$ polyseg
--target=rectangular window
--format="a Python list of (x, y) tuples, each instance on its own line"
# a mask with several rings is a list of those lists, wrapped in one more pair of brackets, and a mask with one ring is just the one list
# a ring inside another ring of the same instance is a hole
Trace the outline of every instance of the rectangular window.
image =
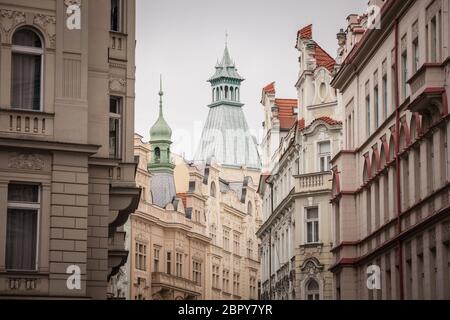
[(366, 109), (366, 116), (367, 132), (367, 136), (369, 137), (371, 133), (371, 118), (370, 101), (370, 95), (367, 95), (365, 99)]
[(240, 235), (236, 233), (234, 233), (233, 236), (233, 240), (234, 252), (236, 255), (240, 255)]
[(220, 289), (219, 285), (220, 283), (220, 277), (219, 273), (220, 267), (217, 265), (213, 265), (212, 270), (213, 288)]
[(228, 237), (230, 237), (229, 230), (224, 229), (223, 232), (223, 249), (227, 251), (229, 251), (230, 250), (229, 245), (230, 238)]
[(210, 234), (211, 242), (213, 245), (217, 245), (217, 236), (216, 232), (217, 232), (215, 225), (212, 225), (210, 228)]
[(172, 275), (171, 267), (172, 259), (171, 252), (167, 252), (166, 255), (166, 273), (170, 275), (171, 273)]
[(234, 273), (233, 276), (233, 295), (238, 296), (240, 296), (240, 275), (238, 273)]
[(413, 70), (414, 74), (419, 68), (419, 53), (420, 55), (419, 46), (419, 42), (418, 38), (417, 38), (413, 40), (412, 48), (413, 47)]
[(110, 158), (116, 159), (120, 159), (121, 155), (120, 148), (121, 150), (121, 125), (122, 103), (122, 97), (117, 97), (111, 96), (110, 99), (109, 127), (109, 154)]
[[(379, 95), (378, 84), (376, 84), (374, 88), (374, 114), (375, 128), (376, 130), (379, 126)], [(377, 81), (377, 79), (374, 80)]]
[(382, 87), (383, 105), (383, 120), (386, 120), (389, 114), (388, 107), (388, 98), (387, 79), (387, 75), (385, 74), (382, 79)]
[(40, 208), (40, 189), (38, 185), (16, 184), (9, 184), (8, 189), (7, 222), (6, 231), (6, 269), (10, 270), (33, 271), (37, 270), (37, 247), (38, 219)]
[(320, 172), (325, 172), (330, 170), (331, 154), (331, 150), (330, 141), (325, 141), (327, 142), (321, 142), (318, 144), (318, 148), (319, 168)]
[(189, 184), (189, 192), (195, 192), (196, 186), (196, 182), (194, 181), (190, 181)]
[(181, 253), (176, 253), (176, 276), (178, 277), (182, 277), (182, 263), (183, 257)]
[(120, 32), (122, 31), (122, 1), (120, 0), (111, 0), (111, 31)]
[(431, 62), (437, 62), (437, 26), (436, 17), (433, 17), (430, 22), (431, 28), (430, 33), (431, 33), (430, 37), (431, 43), (430, 42), (431, 58)]
[(153, 272), (159, 272), (159, 268), (160, 254), (160, 249), (158, 248), (154, 248), (154, 255), (153, 262), (154, 260)]
[(200, 286), (201, 284), (201, 263), (197, 262), (198, 261), (193, 261), (193, 280), (196, 284)]
[(223, 285), (222, 289), (224, 292), (229, 293), (229, 271), (227, 270), (223, 270)]
[(407, 89), (408, 71), (408, 67), (407, 65), (408, 61), (408, 57), (406, 49), (402, 54), (401, 60), (402, 66), (402, 91), (403, 99), (406, 99), (407, 95)]
[(306, 211), (306, 230), (307, 240), (306, 238), (307, 243), (318, 243), (319, 241), (319, 212), (317, 207), (313, 208), (307, 208)]
[(146, 245), (136, 242), (135, 258), (136, 262), (136, 269), (143, 271), (146, 271)]
[(41, 110), (41, 84), (42, 54), (34, 54), (34, 52), (21, 52), (13, 47), (11, 66), (11, 104), (12, 108), (38, 111)]

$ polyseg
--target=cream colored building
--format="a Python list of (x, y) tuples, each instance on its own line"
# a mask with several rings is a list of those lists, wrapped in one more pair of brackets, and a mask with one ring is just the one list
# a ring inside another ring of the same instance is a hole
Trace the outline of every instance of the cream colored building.
[[(344, 149), (333, 160), (333, 218), (335, 222), (333, 257), (334, 299), (450, 299), (450, 228), (449, 193), (449, 123), (448, 119), (450, 42), (448, 0), (400, 1), (370, 1), (382, 8), (380, 17), (351, 15), (348, 19), (348, 28), (342, 34), (342, 67), (331, 84), (341, 92), (340, 104), (344, 110)], [(371, 285), (367, 286), (368, 273), (379, 269), (380, 273), (373, 274)]]
[(332, 276), (328, 269), (331, 265), (332, 232), (330, 199), (331, 195), (331, 182), (330, 159), (341, 149), (341, 114), (337, 104), (336, 92), (330, 85), (336, 65), (335, 61), (312, 39), (312, 26), (310, 25), (298, 31), (296, 48), (298, 49), (300, 67), (297, 88), (298, 99), (276, 99), (275, 83), (270, 84), (263, 89), (262, 102), (265, 111), (264, 136), (262, 147), (265, 172), (261, 178), (258, 191), (262, 198), (264, 223), (257, 233), (261, 241), (262, 297), (266, 299), (282, 299), (315, 300), (332, 298)]
[[(102, 0), (97, 1), (73, 0), (58, 1), (4, 0), (0, 2), (0, 297), (83, 298), (106, 299), (108, 282), (127, 258), (121, 227), (137, 206), (140, 192), (134, 182), (136, 165), (132, 148), (134, 127), (135, 19), (135, 0), (112, 1)], [(74, 276), (69, 286), (67, 282), (70, 275)]]

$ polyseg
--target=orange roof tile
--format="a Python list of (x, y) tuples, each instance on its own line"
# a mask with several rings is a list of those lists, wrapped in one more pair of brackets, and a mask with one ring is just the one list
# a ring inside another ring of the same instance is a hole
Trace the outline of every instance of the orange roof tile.
[(280, 129), (283, 130), (288, 130), (292, 128), (292, 127), (295, 123), (297, 118), (296, 114), (294, 114), (294, 109), (297, 108), (298, 101), (295, 99), (275, 99), (275, 104), (278, 108), (278, 118), (280, 122)]
[(339, 125), (343, 123), (340, 121), (335, 120), (330, 117), (324, 116), (325, 117), (321, 117), (314, 119), (311, 123), (311, 124), (306, 127), (305, 128), (305, 123), (304, 119), (299, 120), (304, 122), (300, 125), (299, 123), (299, 129), (301, 130), (310, 128), (315, 122), (322, 121), (328, 124), (329, 125)]
[(273, 82), (269, 84), (263, 88), (263, 92), (268, 93), (275, 93), (275, 82)]
[(324, 67), (330, 71), (331, 72), (332, 72), (336, 63), (336, 61), (324, 50), (316, 43), (315, 52), (315, 56), (317, 67)]
[(300, 37), (302, 39), (312, 39), (312, 24), (309, 25), (299, 30), (297, 34), (297, 38)]
[(181, 199), (183, 203), (184, 208), (188, 207), (187, 206), (187, 194), (185, 193), (177, 193), (177, 197)]

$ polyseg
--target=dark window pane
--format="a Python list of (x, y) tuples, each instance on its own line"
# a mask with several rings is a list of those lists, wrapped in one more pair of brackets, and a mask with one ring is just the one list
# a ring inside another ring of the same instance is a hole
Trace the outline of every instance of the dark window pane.
[(10, 184), (8, 187), (8, 201), (19, 202), (39, 203), (39, 186), (35, 185), (26, 185), (14, 184)]
[(119, 131), (120, 133), (119, 124), (119, 119), (110, 118), (109, 140), (109, 147), (110, 157), (113, 158), (119, 158)]
[(120, 98), (116, 97), (110, 97), (110, 113), (119, 114), (120, 114)]
[(13, 45), (17, 45), (30, 47), (34, 47), (41, 48), (42, 46), (41, 41), (37, 34), (31, 30), (27, 29), (23, 29), (14, 33), (12, 41)]
[(11, 87), (11, 101), (12, 107), (30, 110), (40, 110), (41, 82), (41, 56), (39, 55), (24, 54), (18, 53), (13, 53), (12, 58)]
[(114, 31), (120, 31), (120, 21), (119, 23), (120, 15), (120, 11), (119, 13), (120, 7), (120, 0), (111, 0), (111, 30)]
[(36, 270), (36, 260), (37, 214), (37, 210), (26, 210), (8, 209), (7, 220), (6, 251), (6, 268), (10, 270)]

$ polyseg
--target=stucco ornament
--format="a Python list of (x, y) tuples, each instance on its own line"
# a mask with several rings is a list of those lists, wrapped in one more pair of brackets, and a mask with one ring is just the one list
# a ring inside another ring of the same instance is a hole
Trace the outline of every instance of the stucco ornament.
[(44, 167), (44, 162), (40, 156), (33, 154), (26, 154), (20, 153), (22, 154), (15, 154), (10, 157), (9, 161), (9, 165), (8, 167), (13, 169), (36, 170), (42, 170)]
[(110, 89), (111, 91), (120, 92), (125, 92), (126, 84), (126, 80), (124, 79), (118, 79), (114, 78), (116, 79), (110, 79), (109, 84)]
[(41, 14), (38, 14), (34, 16), (34, 18), (33, 23), (38, 26), (43, 30), (45, 31), (46, 35), (49, 39), (51, 48), (55, 48), (56, 40), (56, 18), (53, 16)]
[(25, 22), (26, 18), (24, 12), (19, 11), (15, 11), (3, 9), (0, 9), (0, 28), (5, 34), (6, 35), (15, 27), (20, 24)]

